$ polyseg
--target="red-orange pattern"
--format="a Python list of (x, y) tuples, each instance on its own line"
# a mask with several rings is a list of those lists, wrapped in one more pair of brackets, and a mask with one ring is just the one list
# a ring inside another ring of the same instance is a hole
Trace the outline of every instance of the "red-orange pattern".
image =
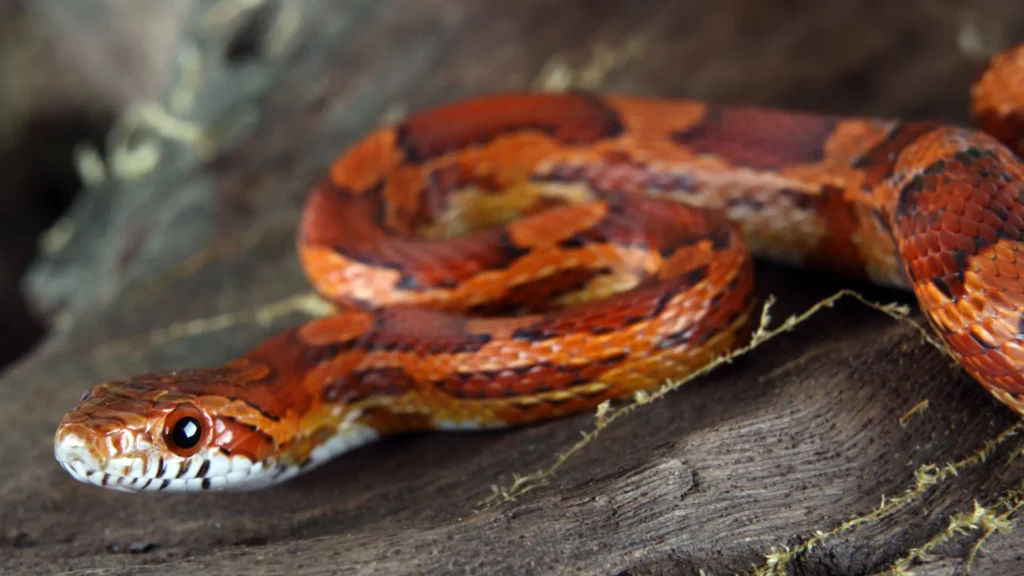
[[(973, 115), (984, 132), (934, 123), (839, 117), (678, 101), (584, 94), (511, 94), (474, 99), (436, 108), (366, 136), (341, 156), (307, 201), (297, 247), (309, 280), (321, 294), (339, 304), (338, 314), (288, 331), (220, 369), (140, 376), (121, 383), (104, 383), (68, 415), (61, 428), (108, 434), (112, 428), (167, 429), (151, 424), (184, 404), (198, 408), (211, 428), (219, 419), (237, 439), (242, 425), (254, 431), (230, 451), (259, 458), (273, 452), (298, 465), (348, 416), (385, 434), (417, 429), (516, 425), (576, 412), (679, 378), (747, 339), (753, 302), (750, 253), (776, 261), (863, 277), (884, 285), (912, 290), (933, 327), (965, 370), (1000, 400), (1024, 415), (1024, 255), (1019, 254), (1024, 228), (1024, 166), (1016, 155), (1024, 125), (1024, 47), (997, 56), (974, 88)], [(202, 442), (217, 444), (219, 431), (213, 430)], [(150, 398), (137, 407), (124, 398)]]

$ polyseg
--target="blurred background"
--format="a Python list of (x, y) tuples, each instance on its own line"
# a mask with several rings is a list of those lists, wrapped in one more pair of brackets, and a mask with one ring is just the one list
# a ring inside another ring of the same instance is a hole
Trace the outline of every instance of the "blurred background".
[(183, 17), (194, 0), (0, 0), (0, 367), (4, 367), (30, 349), (41, 338), (54, 311), (37, 305), (21, 291), (22, 275), (40, 249), (47, 250), (47, 241), (59, 243), (60, 228), (52, 236), (45, 235), (70, 205), (81, 183), (76, 166), (83, 144), (90, 143), (99, 148), (117, 113), (132, 102), (158, 96), (166, 84), (172, 61), (171, 55)]

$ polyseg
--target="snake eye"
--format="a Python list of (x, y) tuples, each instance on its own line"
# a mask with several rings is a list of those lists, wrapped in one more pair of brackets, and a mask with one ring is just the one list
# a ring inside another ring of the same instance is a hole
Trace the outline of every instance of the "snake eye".
[(166, 419), (163, 434), (165, 442), (169, 450), (180, 456), (187, 457), (197, 452), (204, 439), (208, 437), (208, 430), (203, 415), (197, 408), (187, 405), (181, 405), (171, 412)]

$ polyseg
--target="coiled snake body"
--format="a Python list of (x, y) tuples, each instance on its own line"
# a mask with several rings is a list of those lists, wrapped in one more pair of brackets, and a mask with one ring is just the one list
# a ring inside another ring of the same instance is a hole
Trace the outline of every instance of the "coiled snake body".
[(826, 269), (913, 291), (929, 322), (961, 366), (999, 400), (1024, 415), (1024, 199), (1024, 170), (1017, 138), (1024, 128), (1024, 47), (996, 55), (973, 88), (973, 115), (982, 132), (935, 123), (837, 117), (676, 101), (582, 94), (511, 94), (472, 99), (424, 112), (368, 135), (339, 158), (306, 201), (297, 248), (309, 280), (321, 294), (339, 305), (336, 313), (285, 332), (221, 367), (147, 374), (94, 386), (61, 422), (54, 441), (57, 460), (77, 480), (121, 490), (241, 490), (273, 485), (380, 436), (415, 430), (492, 428), (529, 423), (586, 410), (679, 377), (735, 347), (747, 337), (754, 300), (750, 254), (790, 264)]

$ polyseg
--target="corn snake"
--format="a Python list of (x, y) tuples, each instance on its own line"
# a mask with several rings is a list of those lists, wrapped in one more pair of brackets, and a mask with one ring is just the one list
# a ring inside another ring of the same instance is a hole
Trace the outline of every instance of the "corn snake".
[(751, 256), (848, 275), (914, 293), (930, 324), (962, 367), (1000, 401), (1024, 415), (1024, 263), (1015, 260), (1024, 227), (1024, 165), (1019, 158), (1024, 115), (1024, 46), (996, 55), (973, 88), (973, 115), (980, 131), (936, 123), (830, 116), (790, 111), (719, 106), (704, 102), (576, 93), (491, 95), (442, 106), (370, 133), (339, 157), (307, 199), (299, 229), (297, 252), (312, 286), (339, 307), (335, 314), (283, 332), (223, 366), (153, 373), (94, 385), (63, 419), (54, 438), (56, 459), (75, 479), (123, 491), (250, 490), (278, 484), (350, 450), (388, 435), (417, 430), (482, 429), (525, 424), (573, 414), (683, 375), (744, 342), (754, 302)]

